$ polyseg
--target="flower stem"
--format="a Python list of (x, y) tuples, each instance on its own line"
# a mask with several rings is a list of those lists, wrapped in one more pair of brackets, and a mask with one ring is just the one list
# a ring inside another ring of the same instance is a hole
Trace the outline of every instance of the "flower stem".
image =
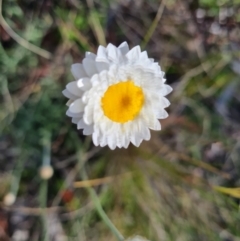
[[(122, 235), (111, 221), (103, 209), (99, 199), (95, 191), (92, 187), (88, 186), (87, 189), (89, 193), (97, 211), (102, 220), (103, 220), (108, 227), (118, 240), (119, 241), (124, 241), (124, 237)], [(81, 170), (81, 176), (83, 180), (87, 180), (88, 178), (86, 171), (84, 167), (82, 167)]]

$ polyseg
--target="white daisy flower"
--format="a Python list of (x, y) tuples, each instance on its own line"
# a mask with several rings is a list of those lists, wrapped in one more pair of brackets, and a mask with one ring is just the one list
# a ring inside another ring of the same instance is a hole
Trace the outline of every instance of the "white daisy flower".
[(72, 65), (72, 72), (76, 80), (68, 84), (63, 92), (64, 95), (70, 99), (67, 104), (69, 107), (66, 114), (72, 118), (72, 122), (76, 124), (78, 129), (83, 129), (83, 135), (92, 135), (93, 143), (102, 147), (107, 145), (112, 149), (126, 147), (131, 143), (138, 147), (142, 141), (150, 139), (150, 129), (160, 131), (161, 127), (158, 119), (165, 119), (168, 115), (164, 108), (168, 107), (170, 102), (164, 97), (172, 91), (171, 87), (165, 84), (164, 73), (157, 62), (147, 56), (146, 51), (141, 52), (140, 46), (137, 46), (129, 50), (128, 44), (124, 41), (118, 48), (109, 43), (106, 48), (102, 46), (98, 47), (97, 55), (87, 52), (81, 64), (76, 64)]
[(146, 239), (145, 238), (138, 235), (127, 239), (126, 241), (150, 241)]

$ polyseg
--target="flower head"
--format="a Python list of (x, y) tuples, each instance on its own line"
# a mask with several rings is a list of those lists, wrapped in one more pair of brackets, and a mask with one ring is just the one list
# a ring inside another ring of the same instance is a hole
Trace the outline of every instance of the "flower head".
[(68, 84), (63, 92), (64, 95), (70, 99), (67, 104), (69, 107), (67, 113), (68, 116), (72, 117), (72, 122), (77, 124), (77, 129), (83, 129), (83, 134), (92, 136), (94, 144), (102, 146), (108, 145), (111, 149), (120, 148), (127, 148), (131, 142), (136, 146), (140, 145), (142, 141), (150, 139), (150, 129), (160, 131), (161, 127), (158, 119), (166, 118), (168, 115), (164, 108), (168, 107), (170, 102), (164, 97), (172, 91), (171, 87), (165, 84), (164, 74), (161, 70), (159, 64), (152, 59), (148, 57), (146, 51), (141, 52), (140, 47), (137, 46), (129, 50), (128, 44), (124, 42), (118, 48), (109, 43), (106, 48), (102, 46), (98, 47), (97, 55), (87, 52), (81, 64), (76, 64), (72, 65), (72, 72), (76, 80)]
[(138, 235), (137, 236), (131, 237), (125, 241), (150, 241)]

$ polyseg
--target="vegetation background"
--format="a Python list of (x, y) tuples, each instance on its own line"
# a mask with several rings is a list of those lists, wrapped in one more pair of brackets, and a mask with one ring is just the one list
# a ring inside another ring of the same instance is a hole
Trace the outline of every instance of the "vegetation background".
[[(103, 208), (112, 222), (125, 237), (140, 235), (154, 241), (240, 241), (240, 209), (239, 205), (240, 191), (240, 96), (240, 0), (234, 0), (86, 0), (0, 0), (2, 5), (0, 21), (0, 201), (0, 240), (28, 241), (41, 240), (49, 241), (70, 240), (93, 241), (114, 241), (116, 238), (98, 215), (89, 187), (95, 190)], [(117, 45), (126, 40), (131, 47), (138, 45), (160, 64), (166, 75), (167, 81), (174, 89), (169, 97), (172, 104), (168, 110), (171, 116), (162, 122), (162, 131), (153, 133), (150, 141), (144, 143), (138, 148), (131, 146), (126, 150), (93, 147), (91, 139), (84, 136), (65, 114), (66, 110), (66, 100), (61, 93), (67, 83), (74, 79), (69, 70), (72, 63), (81, 62), (86, 51), (96, 52), (98, 45), (105, 45), (110, 42)], [(51, 176), (51, 166), (55, 172), (50, 179), (46, 181), (46, 175)], [(90, 181), (84, 181), (86, 172)]]

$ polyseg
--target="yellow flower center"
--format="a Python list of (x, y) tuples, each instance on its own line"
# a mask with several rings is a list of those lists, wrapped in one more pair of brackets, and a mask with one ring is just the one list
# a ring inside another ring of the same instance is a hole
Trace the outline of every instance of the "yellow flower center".
[(135, 85), (130, 79), (125, 82), (121, 82), (110, 86), (106, 91), (104, 95), (101, 100), (101, 102), (104, 114), (110, 119), (115, 122), (122, 123), (129, 121), (134, 120), (139, 113), (143, 105), (144, 101), (144, 94), (141, 88)]

